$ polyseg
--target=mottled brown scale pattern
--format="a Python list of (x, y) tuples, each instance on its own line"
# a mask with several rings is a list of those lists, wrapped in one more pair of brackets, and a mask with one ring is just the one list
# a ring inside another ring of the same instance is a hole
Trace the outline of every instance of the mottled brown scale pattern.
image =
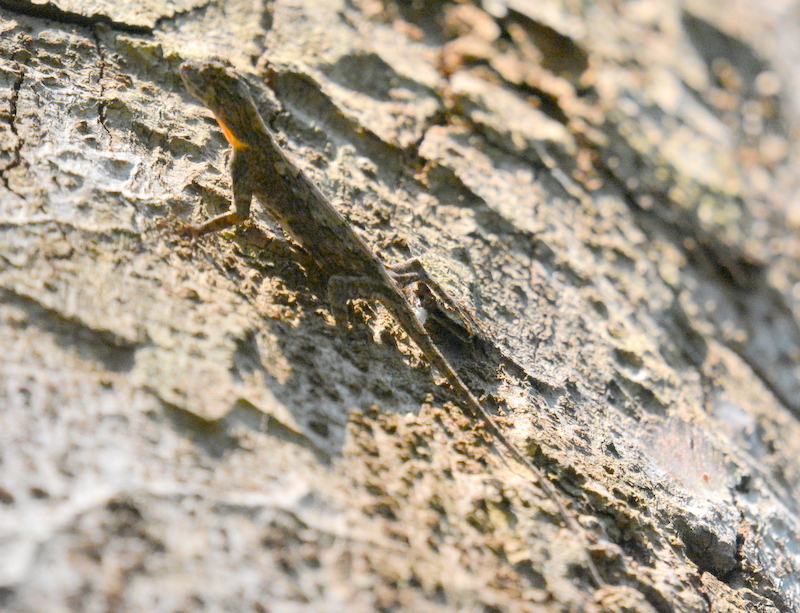
[[(346, 303), (351, 298), (374, 299), (383, 304), (431, 363), (447, 380), (469, 413), (482, 419), (490, 433), (514, 458), (528, 469), (557, 506), (565, 524), (576, 533), (584, 534), (574, 515), (569, 513), (554, 486), (506, 436), (489, 412), (472, 393), (434, 343), (400, 288), (414, 282), (424, 283), (450, 307), (459, 310), (415, 258), (388, 268), (358, 236), (320, 191), (276, 143), (252, 100), (247, 84), (227, 61), (216, 59), (187, 61), (180, 66), (180, 74), (189, 92), (213, 112), (233, 149), (231, 168), (234, 210), (218, 216), (199, 226), (188, 226), (186, 234), (196, 237), (244, 222), (249, 217), (251, 200), (256, 197), (292, 239), (304, 247), (328, 276), (328, 293), (333, 314), (338, 323), (346, 323), (347, 315)], [(597, 586), (605, 585), (587, 553), (587, 566)]]

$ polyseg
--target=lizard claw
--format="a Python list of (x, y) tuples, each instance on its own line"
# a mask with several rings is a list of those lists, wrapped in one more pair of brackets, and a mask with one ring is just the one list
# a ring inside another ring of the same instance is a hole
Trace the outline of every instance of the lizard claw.
[(177, 232), (180, 236), (188, 238), (195, 239), (199, 237), (202, 233), (200, 227), (184, 223), (180, 223), (182, 224), (177, 228)]
[(178, 217), (173, 214), (168, 214), (170, 215), (155, 222), (155, 227), (160, 230), (164, 230), (177, 235), (194, 239), (201, 235), (200, 227), (188, 224)]

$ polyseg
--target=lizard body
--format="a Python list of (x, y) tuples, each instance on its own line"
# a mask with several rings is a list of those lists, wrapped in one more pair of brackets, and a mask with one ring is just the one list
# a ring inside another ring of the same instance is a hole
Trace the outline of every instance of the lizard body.
[[(187, 233), (196, 237), (244, 222), (249, 216), (252, 197), (257, 197), (287, 234), (307, 251), (328, 276), (328, 294), (333, 315), (337, 322), (347, 323), (347, 301), (352, 298), (373, 299), (383, 304), (421, 351), (424, 356), (446, 379), (468, 411), (482, 419), (495, 441), (501, 443), (515, 459), (529, 470), (556, 505), (566, 525), (577, 534), (585, 534), (577, 521), (567, 510), (553, 485), (506, 436), (492, 416), (472, 393), (437, 347), (419, 320), (401, 287), (414, 282), (424, 283), (450, 306), (455, 306), (415, 258), (393, 267), (386, 266), (355, 232), (329, 201), (277, 144), (255, 106), (246, 83), (225, 60), (209, 59), (184, 62), (179, 69), (188, 92), (212, 111), (232, 148), (231, 168), (234, 209), (207, 221), (199, 226), (188, 226)], [(587, 565), (597, 586), (605, 585), (587, 553)]]

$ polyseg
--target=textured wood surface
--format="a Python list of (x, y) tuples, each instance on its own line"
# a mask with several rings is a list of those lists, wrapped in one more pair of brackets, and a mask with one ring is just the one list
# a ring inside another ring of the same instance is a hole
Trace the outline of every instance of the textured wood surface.
[[(0, 565), (0, 610), (26, 611), (788, 611), (800, 609), (800, 464), (800, 369), (798, 199), (797, 5), (742, 2), (599, 2), (385, 3), (375, 0), (199, 3), (2, 2), (0, 6)], [(334, 328), (320, 273), (290, 246), (270, 240), (278, 228), (258, 210), (249, 226), (191, 243), (174, 233), (174, 217), (198, 222), (228, 206), (227, 144), (211, 116), (184, 91), (176, 71), (181, 60), (221, 54), (252, 75), (263, 111), (287, 148), (369, 245), (389, 263), (419, 255), (446, 289), (473, 314), (481, 333), (471, 339), (432, 307), (429, 328), (463, 379), (494, 411), (507, 433), (568, 499), (593, 541), (590, 552), (609, 585), (597, 590), (585, 572), (582, 540), (564, 528), (543, 492), (502, 459), (453, 405), (446, 387), (384, 310), (361, 306), (352, 331)]]

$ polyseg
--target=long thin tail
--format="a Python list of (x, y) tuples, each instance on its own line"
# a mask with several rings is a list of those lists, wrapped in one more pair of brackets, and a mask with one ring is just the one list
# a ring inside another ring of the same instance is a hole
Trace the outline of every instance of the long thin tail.
[[(515, 460), (527, 468), (557, 508), (562, 520), (569, 529), (578, 534), (582, 535), (587, 546), (589, 542), (585, 532), (573, 514), (567, 509), (554, 485), (547, 479), (541, 469), (536, 466), (508, 439), (492, 416), (483, 405), (472, 393), (439, 350), (414, 314), (409, 308), (408, 312), (398, 313), (392, 312), (396, 319), (438, 371), (447, 379), (450, 385), (469, 409), (473, 416), (482, 418), (496, 443), (501, 443)], [(586, 547), (586, 562), (593, 580), (598, 588), (606, 585), (589, 554), (588, 547)]]

